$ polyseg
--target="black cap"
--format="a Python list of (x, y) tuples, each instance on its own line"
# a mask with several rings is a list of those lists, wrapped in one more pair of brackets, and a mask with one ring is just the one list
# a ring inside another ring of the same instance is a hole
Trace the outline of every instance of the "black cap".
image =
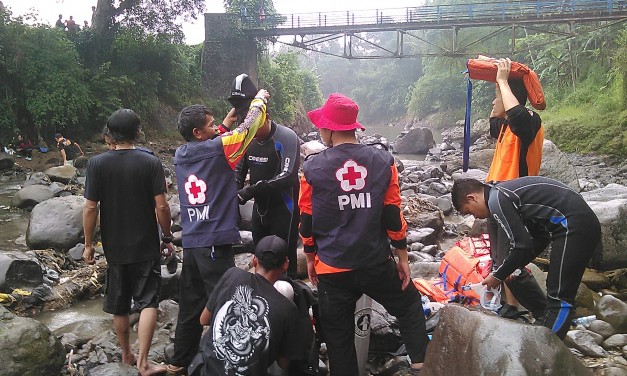
[(263, 237), (258, 243), (255, 248), (255, 255), (263, 267), (268, 270), (275, 269), (282, 266), (288, 256), (287, 244), (284, 240), (274, 235)]
[(258, 90), (256, 86), (247, 74), (242, 73), (235, 78), (232, 85), (230, 95), (228, 99), (232, 106), (239, 110), (241, 105), (247, 103), (246, 109), (248, 109), (248, 106), (255, 97), (258, 92)]
[(62, 138), (62, 134), (58, 133), (56, 133), (54, 137), (55, 139), (60, 138)]

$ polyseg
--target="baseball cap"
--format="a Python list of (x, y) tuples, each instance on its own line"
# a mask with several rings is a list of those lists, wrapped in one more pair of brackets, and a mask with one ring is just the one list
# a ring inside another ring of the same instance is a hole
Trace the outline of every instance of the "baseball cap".
[(274, 235), (263, 237), (256, 245), (254, 254), (265, 269), (275, 269), (283, 264), (288, 255), (287, 246), (286, 242), (282, 239)]
[(247, 74), (242, 73), (236, 77), (233, 81), (230, 93), (228, 100), (235, 109), (240, 111), (240, 107), (245, 106), (247, 111), (250, 103), (255, 97), (258, 92), (258, 90), (256, 86)]

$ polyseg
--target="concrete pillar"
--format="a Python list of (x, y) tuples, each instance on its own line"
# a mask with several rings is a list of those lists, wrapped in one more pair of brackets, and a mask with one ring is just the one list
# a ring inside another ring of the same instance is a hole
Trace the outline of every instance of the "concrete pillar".
[(242, 73), (248, 74), (254, 82), (258, 85), (257, 62), (257, 48), (254, 38), (246, 36), (241, 30), (239, 16), (234, 14), (214, 13), (205, 13), (205, 39), (202, 56), (203, 84), (206, 95), (215, 100), (226, 100), (233, 80), (236, 76)]

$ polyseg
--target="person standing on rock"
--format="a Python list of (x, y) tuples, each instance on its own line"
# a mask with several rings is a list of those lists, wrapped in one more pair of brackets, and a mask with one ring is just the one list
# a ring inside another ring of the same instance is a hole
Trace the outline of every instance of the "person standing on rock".
[[(398, 181), (398, 174), (394, 159), (387, 151), (357, 143), (355, 129), (365, 129), (357, 121), (358, 105), (342, 94), (331, 94), (323, 107), (309, 112), (308, 117), (319, 130), (323, 141), (329, 148), (309, 158), (304, 164), (300, 190), (299, 205), (301, 209), (300, 235), (303, 241), (309, 277), (313, 284), (318, 286), (320, 322), (326, 335), (331, 375), (358, 375), (358, 367), (354, 339), (354, 313), (357, 301), (364, 293), (383, 305), (388, 312), (397, 317), (402, 337), (411, 361), (411, 372), (417, 372), (422, 366), (428, 342), (420, 294), (412, 283), (408, 261), (406, 233), (407, 225), (401, 211), (401, 199)], [(397, 263), (393, 254), (399, 258)]]
[[(495, 97), (490, 117), (490, 136), (496, 140), (495, 151), (486, 181), (505, 181), (526, 176), (537, 176), (539, 172), (542, 158), (542, 150), (544, 138), (544, 131), (540, 116), (534, 111), (530, 110), (525, 107), (528, 95), (522, 79), (509, 79), (511, 68), (511, 59), (501, 59), (496, 62), (497, 66)], [(513, 296), (523, 306), (529, 310), (536, 319), (542, 318), (546, 310), (546, 300), (543, 292), (535, 279), (526, 268), (522, 267), (513, 277), (507, 280), (506, 285)], [(488, 218), (487, 223), (489, 235), (492, 243), (496, 239), (497, 225), (493, 218)], [(493, 265), (500, 265), (506, 255), (502, 255), (492, 252)], [(504, 247), (496, 245), (497, 250)]]
[[(297, 254), (299, 211), (297, 203), (299, 188), (300, 146), (298, 137), (294, 131), (287, 127), (275, 123), (267, 116), (266, 125), (259, 130), (247, 151), (245, 156), (236, 167), (236, 179), (238, 186), (238, 199), (241, 206), (254, 197), (254, 204), (252, 216), (252, 230), (253, 240), (256, 245), (264, 237), (270, 235), (277, 235), (289, 244), (289, 266), (286, 274), (293, 278), (297, 278)], [(242, 111), (239, 107), (247, 105), (254, 96), (257, 90), (254, 84), (247, 75), (243, 74), (235, 78), (229, 99), (238, 113)], [(249, 185), (244, 187), (248, 172), (250, 174)]]
[[(83, 221), (85, 240), (83, 258), (87, 264), (95, 263), (93, 242), (94, 231), (98, 215), (98, 205), (100, 205), (100, 227), (103, 247), (108, 266), (105, 293), (104, 311), (114, 315), (114, 328), (122, 350), (122, 361), (127, 364), (136, 364), (142, 376), (165, 372), (165, 366), (159, 366), (149, 363), (147, 358), (156, 323), (161, 279), (160, 257), (171, 254), (173, 250), (169, 207), (165, 193), (163, 166), (157, 157), (136, 149), (134, 145), (140, 131), (140, 118), (130, 109), (121, 109), (114, 112), (107, 121), (107, 127), (116, 144), (116, 149), (90, 158), (87, 167), (85, 193), (86, 202), (83, 211)], [(139, 354), (137, 359), (131, 349), (129, 338), (129, 314), (131, 310), (131, 301), (140, 313), (138, 328)], [(163, 231), (160, 244), (157, 221)]]
[(84, 154), (79, 144), (63, 137), (60, 133), (55, 133), (55, 139), (57, 143), (57, 148), (58, 148), (63, 159), (63, 165), (67, 165), (74, 166), (74, 161), (80, 152), (80, 155), (84, 155)]
[[(174, 343), (174, 353), (167, 368), (168, 375), (180, 375), (185, 373), (190, 362), (197, 352), (202, 330), (199, 319), (207, 301), (221, 276), (230, 268), (235, 266), (232, 245), (240, 242), (237, 191), (234, 169), (242, 158), (256, 133), (264, 125), (266, 118), (266, 103), (270, 94), (262, 88), (251, 102), (248, 114), (243, 123), (233, 130), (219, 136), (213, 113), (203, 105), (192, 105), (184, 108), (178, 116), (178, 130), (187, 142), (176, 150), (174, 162), (181, 207), (182, 241), (184, 253), (179, 289), (179, 311)], [(235, 109), (232, 109), (224, 120), (224, 125), (229, 129), (235, 120)]]
[(562, 183), (545, 177), (524, 177), (499, 183), (482, 183), (474, 179), (460, 179), (454, 182), (452, 193), (452, 200), (455, 207), (461, 214), (471, 214), (477, 218), (485, 218), (492, 217), (498, 224), (498, 230), (491, 242), (497, 253), (506, 255), (503, 261), (482, 283), (490, 288), (498, 287), (511, 276), (517, 268), (522, 268), (543, 252), (550, 243), (551, 248), (549, 269), (547, 277), (547, 312), (540, 322), (563, 340), (566, 334), (575, 311), (575, 297), (586, 266), (600, 242), (601, 232), (598, 218), (579, 193)]

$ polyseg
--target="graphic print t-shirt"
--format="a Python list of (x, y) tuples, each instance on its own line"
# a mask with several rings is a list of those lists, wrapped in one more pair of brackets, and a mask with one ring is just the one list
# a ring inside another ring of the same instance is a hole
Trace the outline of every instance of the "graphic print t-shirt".
[(297, 328), (298, 311), (295, 304), (279, 293), (270, 282), (260, 275), (246, 272), (238, 268), (230, 268), (220, 280), (207, 304), (207, 308), (212, 314), (211, 328), (203, 337), (201, 346), (204, 363), (203, 375), (267, 375), (267, 368), (280, 356), (293, 359), (300, 355)]

